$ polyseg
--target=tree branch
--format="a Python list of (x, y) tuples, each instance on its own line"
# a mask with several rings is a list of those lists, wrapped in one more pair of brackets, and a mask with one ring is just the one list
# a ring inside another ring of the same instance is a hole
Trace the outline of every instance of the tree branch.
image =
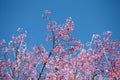
[[(42, 74), (47, 63), (48, 62), (44, 62), (44, 63), (41, 70), (39, 75), (38, 80), (40, 80)], [(53, 43), (53, 49), (55, 45), (55, 35), (53, 29), (52, 31)], [(52, 52), (50, 52), (48, 56), (48, 60), (52, 54)]]

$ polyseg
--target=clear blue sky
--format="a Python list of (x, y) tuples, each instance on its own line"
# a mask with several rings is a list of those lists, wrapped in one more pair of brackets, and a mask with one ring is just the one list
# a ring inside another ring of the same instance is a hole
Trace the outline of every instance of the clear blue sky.
[(47, 35), (46, 24), (48, 23), (40, 17), (43, 11), (47, 9), (52, 11), (50, 12), (52, 12), (51, 16), (50, 16), (52, 20), (56, 20), (58, 24), (62, 24), (64, 23), (66, 18), (70, 17), (74, 20), (75, 28), (73, 35), (74, 37), (80, 40), (84, 43), (91, 40), (91, 37), (93, 33), (98, 33), (102, 35), (102, 32), (107, 30), (111, 30), (113, 33), (112, 38), (115, 39), (119, 39), (120, 41), (120, 0), (0, 0), (0, 39), (6, 39), (8, 42), (11, 38), (11, 35), (16, 33), (16, 31), (18, 27), (22, 27), (26, 30), (28, 31), (27, 43), (28, 41), (30, 46), (35, 44), (37, 45), (41, 43), (47, 48), (49, 44), (46, 44), (45, 39)]

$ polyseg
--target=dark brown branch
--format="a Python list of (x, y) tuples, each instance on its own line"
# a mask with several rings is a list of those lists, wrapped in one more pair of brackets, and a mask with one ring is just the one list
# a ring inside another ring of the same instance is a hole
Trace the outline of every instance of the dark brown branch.
[[(41, 72), (40, 72), (38, 80), (40, 80), (42, 74), (47, 63), (48, 62), (44, 62), (43, 66), (42, 67)], [(50, 57), (52, 53), (53, 52), (50, 52), (48, 58), (50, 58)]]
[[(48, 62), (44, 62), (44, 63), (41, 70), (39, 74), (38, 80), (42, 79), (41, 78), (41, 76), (44, 70), (47, 63)], [(54, 31), (52, 30), (53, 42), (53, 49), (55, 46), (55, 38)], [(52, 52), (50, 52), (48, 56), (48, 60), (52, 54)]]
[(91, 80), (94, 80), (95, 76), (97, 76), (97, 74), (93, 74)]

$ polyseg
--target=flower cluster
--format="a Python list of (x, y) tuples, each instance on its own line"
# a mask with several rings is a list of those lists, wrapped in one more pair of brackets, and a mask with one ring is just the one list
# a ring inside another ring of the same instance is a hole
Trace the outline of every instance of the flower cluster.
[(51, 11), (49, 10), (45, 10), (43, 14), (42, 13), (42, 18), (48, 18), (48, 17), (51, 13)]
[[(49, 33), (49, 37), (47, 37), (46, 41), (51, 41), (53, 45), (51, 49), (47, 52), (46, 50), (42, 44), (35, 46), (30, 51), (29, 49), (26, 42), (25, 43), (25, 39), (27, 35), (25, 31), (21, 28), (18, 28), (18, 35), (14, 35), (12, 36), (12, 40), (8, 42), (8, 46), (5, 40), (1, 40), (0, 43), (0, 80), (119, 80), (120, 78), (120, 42), (119, 40), (113, 41), (110, 37), (113, 33), (110, 31), (103, 32), (103, 37), (98, 34), (93, 34), (91, 41), (87, 43), (87, 48), (83, 46), (85, 46), (81, 41), (74, 39), (71, 35), (71, 33), (74, 29), (74, 24), (72, 19), (71, 17), (67, 19), (64, 25), (59, 25), (54, 21), (49, 21), (47, 27)], [(48, 16), (52, 13), (48, 10), (46, 10), (44, 14), (41, 16), (44, 18), (48, 18)]]

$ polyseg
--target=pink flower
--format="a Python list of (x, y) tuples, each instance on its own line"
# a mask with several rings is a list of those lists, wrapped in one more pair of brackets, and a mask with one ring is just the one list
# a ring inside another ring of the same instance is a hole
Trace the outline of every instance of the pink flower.
[(8, 46), (10, 50), (14, 50), (13, 42), (11, 40), (8, 44)]
[(0, 64), (2, 62), (2, 58), (0, 58)]
[(47, 52), (43, 46), (42, 43), (38, 48), (40, 51), (42, 55), (47, 54)]
[(106, 62), (103, 62), (102, 64), (105, 68), (107, 66)]
[(3, 48), (2, 51), (3, 54), (7, 54), (10, 55), (10, 52), (8, 48)]
[(105, 31), (107, 32), (103, 32), (103, 34), (106, 38), (107, 37), (112, 35), (112, 32), (110, 31)]
[(97, 34), (93, 34), (93, 39), (99, 39), (100, 37), (101, 36)]
[(9, 73), (7, 73), (3, 75), (2, 78), (4, 80), (13, 80), (11, 77)]
[(69, 39), (69, 36), (67, 31), (65, 31), (67, 30), (60, 27), (56, 28), (58, 29), (58, 33), (55, 35), (58, 37), (60, 37), (66, 40), (67, 39)]
[(23, 75), (27, 77), (28, 76), (28, 72), (24, 71), (23, 74)]
[(103, 54), (102, 55), (102, 50), (99, 50), (97, 56), (98, 54), (98, 58), (101, 58)]
[(47, 56), (43, 56), (41, 60), (41, 62), (43, 62), (44, 63), (49, 61), (48, 57)]
[(47, 26), (48, 30), (54, 30), (56, 27), (56, 22), (54, 21), (50, 22), (49, 22)]
[(117, 59), (115, 62), (115, 66), (119, 66), (120, 68), (120, 59)]
[(48, 80), (53, 78), (54, 76), (55, 78), (55, 74), (50, 73), (52, 74), (47, 74), (47, 76)]
[(10, 66), (11, 66), (11, 62), (9, 58), (6, 62), (7, 65)]
[(72, 54), (75, 52), (75, 47), (72, 46), (69, 50), (69, 53)]
[(67, 34), (66, 31), (63, 30), (62, 29), (59, 33), (61, 37), (63, 37)]
[(25, 56), (20, 56), (20, 60), (23, 61), (25, 60)]
[(26, 68), (31, 71), (33, 68), (31, 64), (26, 64)]
[(50, 15), (51, 13), (51, 11), (49, 10), (45, 10), (45, 14)]
[(120, 46), (120, 42), (118, 41), (115, 42), (116, 47)]
[(67, 19), (66, 22), (65, 27), (64, 25), (64, 30), (69, 33), (70, 32), (74, 30), (74, 25), (71, 17)]
[(47, 42), (51, 40), (50, 36), (49, 38), (48, 36), (46, 39)]
[(0, 64), (0, 72), (2, 69), (3, 73), (6, 67), (6, 64), (3, 62), (4, 63)]
[(32, 57), (31, 58), (30, 56), (29, 61), (33, 63), (33, 64), (36, 63), (36, 58)]
[(72, 31), (73, 31), (74, 27), (73, 29), (73, 26), (66, 24), (64, 28), (68, 33)]
[(59, 53), (63, 52), (64, 48), (63, 50), (64, 47), (62, 45), (58, 44), (53, 50), (54, 53)]
[(66, 53), (66, 51), (64, 50), (62, 50), (62, 54), (65, 55)]
[(33, 69), (31, 71), (33, 78), (36, 74), (36, 70), (34, 69)]
[(34, 53), (38, 56), (40, 56), (40, 52), (41, 54), (40, 49), (37, 49), (39, 48), (35, 46), (33, 47)]
[(79, 41), (75, 41), (75, 46), (76, 44), (75, 48), (76, 50), (80, 50), (82, 46), (82, 43)]
[(26, 58), (27, 57), (29, 57), (31, 53), (28, 51), (25, 53)]
[(22, 28), (18, 28), (17, 30), (18, 32), (22, 32)]
[(86, 54), (86, 50), (84, 49), (82, 49), (80, 54)]
[(20, 35), (16, 37), (13, 35), (12, 38), (14, 42), (21, 42), (22, 41), (22, 37)]
[(27, 35), (24, 33), (20, 35), (21, 38), (25, 38)]
[(66, 18), (66, 23), (71, 25), (72, 24), (73, 24), (72, 18), (70, 16), (67, 20)]
[(48, 17), (51, 13), (51, 11), (49, 10), (45, 10), (43, 14), (42, 13), (42, 18), (48, 18)]
[(4, 46), (6, 42), (5, 40), (1, 40), (0, 42), (0, 46)]
[(12, 36), (12, 40), (15, 41), (16, 41), (16, 37), (13, 35)]

